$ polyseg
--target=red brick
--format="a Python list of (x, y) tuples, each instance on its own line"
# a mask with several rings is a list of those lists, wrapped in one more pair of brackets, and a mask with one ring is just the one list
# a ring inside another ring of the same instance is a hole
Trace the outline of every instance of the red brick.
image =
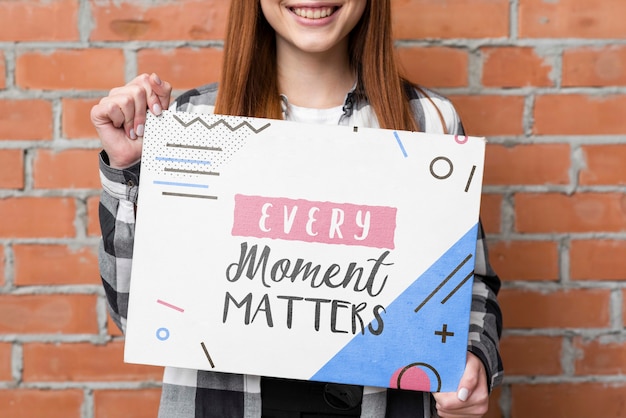
[(24, 366), (23, 377), (25, 382), (67, 382), (108, 381), (158, 380), (162, 378), (163, 368), (157, 367), (124, 363), (123, 358), (124, 346), (123, 342), (114, 342), (104, 345), (95, 345), (84, 343), (49, 344), (39, 343), (24, 344), (23, 349)]
[(626, 222), (626, 197), (620, 193), (580, 193), (569, 196), (562, 194), (551, 193), (523, 194), (515, 194), (515, 228), (517, 232), (532, 233), (545, 232), (564, 233), (587, 232), (615, 232), (622, 231)]
[(29, 41), (27, 42), (40, 41), (46, 42), (55, 41), (79, 41), (78, 22), (79, 1), (73, 0), (37, 1), (33, 0), (22, 0), (20, 1), (0, 1), (0, 16), (2, 16), (2, 23), (0, 27), (0, 41), (11, 42)]
[[(394, 36), (399, 39), (448, 38), (494, 38), (507, 37), (509, 33), (509, 0), (459, 0), (442, 2), (429, 0), (423, 0), (401, 1), (397, 0), (393, 2), (393, 24)], [(489, 16), (489, 24), (485, 23), (485, 16)], [(452, 16), (458, 16), (458, 19), (451, 19)]]
[(449, 96), (459, 112), (468, 135), (479, 136), (514, 135), (523, 135), (524, 98), (520, 96), (493, 96)]
[(138, 52), (137, 59), (138, 73), (157, 73), (161, 79), (166, 80), (176, 89), (192, 89), (204, 84), (219, 81), (223, 56), (223, 51), (213, 48), (192, 49), (188, 48), (179, 48), (181, 49), (165, 50), (145, 49)]
[(502, 409), (499, 404), (502, 393), (501, 387), (494, 388), (489, 397), (489, 408), (487, 414), (484, 415), (483, 418), (505, 418)]
[(116, 1), (114, 6), (109, 2), (90, 2), (94, 25), (90, 37), (92, 41), (156, 40), (197, 40), (222, 39), (224, 36), (230, 2), (219, 0), (169, 0), (157, 2), (140, 2), (129, 0)]
[(464, 87), (468, 85), (468, 64), (469, 59), (467, 51), (455, 48), (440, 47), (420, 48), (407, 48), (397, 48), (397, 53), (401, 70), (407, 79), (421, 85), (432, 87)]
[(602, 48), (598, 47), (594, 48), (589, 47), (585, 48), (568, 49), (563, 52), (563, 56), (562, 85), (566, 87), (589, 86), (605, 86), (626, 85), (626, 47), (622, 46), (610, 46)]
[(5, 150), (0, 150), (0, 188), (9, 189), (20, 189), (24, 188), (24, 152), (20, 149), (9, 149)]
[(52, 107), (51, 102), (43, 100), (4, 100), (0, 99), (0, 114), (3, 116), (0, 119), (0, 140), (4, 139), (17, 140), (38, 140), (43, 139), (47, 140), (52, 139)]
[(554, 84), (550, 76), (552, 70), (552, 66), (546, 59), (537, 54), (534, 48), (514, 46), (516, 47), (485, 47), (480, 50), (483, 56), (483, 64), (482, 85), (490, 87), (518, 87), (531, 86), (544, 87), (553, 86)]
[(14, 281), (16, 286), (39, 285), (84, 284), (100, 284), (97, 250), (90, 248), (73, 248), (63, 245), (16, 244), (13, 248), (14, 254)]
[(12, 343), (0, 343), (0, 381), (4, 381), (4, 382), (13, 380), (12, 377)]
[(512, 401), (510, 417), (558, 417), (577, 418), (600, 417), (626, 417), (626, 405), (623, 401), (626, 388), (626, 384), (607, 384), (593, 382), (595, 383), (575, 383), (531, 384), (516, 384), (512, 386), (511, 393)]
[(139, 390), (98, 390), (94, 391), (95, 418), (115, 418), (128, 416), (129, 411), (133, 411), (132, 418), (152, 418), (158, 416), (158, 409), (161, 391), (158, 389), (143, 389)]
[(626, 37), (626, 27), (623, 23), (623, 18), (626, 14), (626, 4), (621, 0), (588, 1), (580, 0), (561, 0), (557, 1), (533, 0), (519, 0), (519, 36), (523, 38), (590, 38), (621, 39)]
[[(544, 328), (597, 328), (608, 327), (610, 322), (610, 290), (600, 289), (578, 289), (544, 292), (516, 289), (503, 289), (498, 296), (506, 323), (507, 329), (519, 328), (523, 329)], [(593, 315), (588, 314), (593, 311)]]
[(0, 333), (37, 334), (82, 334), (97, 333), (98, 329), (96, 314), (96, 295), (63, 295), (57, 294), (35, 295), (0, 295)]
[(119, 328), (113, 320), (111, 319), (110, 314), (107, 314), (107, 334), (111, 336), (118, 337), (124, 336), (123, 335), (123, 334)]
[(40, 189), (71, 189), (78, 188), (95, 189), (100, 188), (100, 181), (98, 171), (98, 154), (99, 150), (93, 149), (72, 149), (57, 152), (49, 150), (39, 150), (36, 155), (33, 166), (34, 187)]
[(480, 217), (484, 229), (487, 234), (492, 234), (499, 233), (501, 228), (501, 219), (502, 195), (496, 194), (483, 194), (481, 200)]
[(537, 96), (533, 113), (535, 123), (533, 129), (534, 134), (542, 135), (623, 135), (626, 130), (626, 120), (623, 116), (623, 111), (626, 107), (626, 94), (616, 94), (600, 96), (588, 96), (577, 94), (558, 94)]
[(9, 389), (5, 390), (0, 390), (0, 410), (5, 417), (16, 418), (31, 418), (35, 417), (56, 418), (80, 418), (83, 401), (83, 389), (77, 389), (53, 390), (45, 389)]
[(570, 276), (572, 280), (626, 280), (626, 241), (610, 240), (572, 240), (570, 246)]
[(577, 337), (574, 341), (574, 346), (578, 353), (575, 365), (575, 375), (623, 375), (626, 371), (626, 342), (603, 342), (596, 340), (588, 341)]
[(626, 166), (623, 161), (626, 161), (626, 145), (622, 144), (605, 144), (603, 145), (586, 145), (581, 147), (584, 156), (585, 166), (579, 173), (579, 181), (581, 185), (614, 185), (618, 184), (622, 185), (626, 184)]
[(0, 237), (40, 238), (45, 237), (69, 237), (75, 234), (74, 220), (76, 212), (74, 200), (67, 198), (53, 198), (17, 197), (0, 199), (0, 219), (11, 220), (11, 222), (0, 222)]
[(537, 144), (519, 145), (511, 147), (495, 144), (491, 144), (486, 147), (484, 184), (491, 185), (507, 185), (518, 184), (533, 185), (556, 184), (569, 184), (570, 155), (571, 151), (569, 144)]
[(534, 376), (538, 375), (545, 376), (561, 375), (563, 371), (561, 364), (561, 354), (563, 346), (563, 342), (561, 337), (538, 336), (507, 336), (502, 339), (500, 345), (501, 354), (506, 368), (506, 376)]
[(87, 230), (87, 234), (90, 236), (101, 236), (101, 231), (99, 221), (99, 196), (94, 196), (87, 199), (87, 223), (88, 221)]
[(27, 89), (62, 90), (107, 90), (125, 84), (124, 71), (124, 56), (122, 50), (114, 49), (82, 49), (78, 50), (56, 50), (52, 52), (28, 52), (17, 57), (16, 64), (16, 83), (20, 88)]
[(556, 281), (559, 277), (559, 255), (557, 242), (552, 241), (500, 241), (496, 242), (490, 242), (489, 251), (490, 261), (493, 267), (502, 280), (549, 281)]
[(66, 98), (62, 100), (62, 133), (64, 137), (69, 139), (86, 138), (98, 138), (97, 133), (90, 119), (90, 112), (92, 107), (99, 102), (99, 99), (76, 99)]

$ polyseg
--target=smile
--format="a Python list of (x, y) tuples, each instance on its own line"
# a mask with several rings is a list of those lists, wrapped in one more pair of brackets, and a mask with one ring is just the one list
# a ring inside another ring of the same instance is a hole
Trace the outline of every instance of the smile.
[(296, 8), (291, 8), (292, 12), (300, 17), (308, 19), (320, 19), (325, 18), (333, 14), (339, 7), (326, 7), (312, 8), (298, 7)]

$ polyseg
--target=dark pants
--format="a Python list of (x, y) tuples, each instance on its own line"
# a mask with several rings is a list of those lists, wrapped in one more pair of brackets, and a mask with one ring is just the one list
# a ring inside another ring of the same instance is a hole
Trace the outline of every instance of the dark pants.
[(356, 417), (360, 416), (363, 390), (362, 386), (346, 385), (307, 381), (261, 377), (262, 413), (262, 418), (337, 418)]

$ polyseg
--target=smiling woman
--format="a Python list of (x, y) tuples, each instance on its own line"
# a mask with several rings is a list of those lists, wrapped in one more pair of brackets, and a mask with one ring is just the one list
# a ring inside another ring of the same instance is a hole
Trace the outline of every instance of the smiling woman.
[[(420, 130), (409, 101), (411, 94), (399, 77), (395, 60), (391, 30), (391, 9), (389, 0), (380, 1), (348, 0), (331, 2), (264, 0), (232, 1), (224, 51), (224, 61), (218, 94), (215, 105), (215, 112), (220, 114), (243, 115), (280, 119), (284, 117), (283, 108), (286, 102), (307, 108), (326, 109), (345, 104), (347, 91), (353, 91), (353, 99), (366, 99), (369, 105), (364, 114), (368, 124), (385, 128), (415, 131)], [(322, 20), (321, 27), (316, 29), (315, 20), (301, 18), (292, 11), (297, 7), (302, 11), (331, 6), (335, 13)], [(313, 48), (314, 43), (318, 52), (305, 48)], [(447, 131), (454, 131), (459, 127), (455, 126)], [(312, 43), (305, 47), (305, 40)], [(348, 26), (352, 30), (344, 33)], [(370, 109), (375, 116), (369, 115)]]
[[(394, 57), (390, 0), (239, 0), (231, 2), (220, 83), (202, 86), (181, 95), (170, 106), (171, 110), (279, 119), (300, 122), (349, 126), (465, 135), (458, 115), (449, 100), (431, 91), (412, 84), (400, 77)], [(489, 391), (502, 380), (502, 368), (498, 348), (502, 319), (496, 296), (501, 282), (489, 265), (482, 229), (478, 228), (470, 332), (466, 367), (457, 392), (436, 393), (285, 380), (166, 367), (159, 416), (163, 418), (236, 417), (367, 417), (371, 418), (430, 417), (436, 408), (440, 417), (479, 417), (487, 411)], [(125, 86), (114, 89), (92, 109), (91, 117), (103, 145), (100, 166), (103, 189), (100, 206), (102, 235), (101, 272), (113, 316), (123, 330), (126, 319), (130, 273), (134, 235), (135, 209), (146, 109), (157, 115), (170, 104), (171, 85), (154, 74), (142, 74)], [(347, 227), (341, 211), (330, 212), (332, 234)], [(405, 380), (423, 382), (425, 376), (411, 372), (403, 373), (397, 387), (404, 387)], [(279, 260), (275, 271), (287, 274), (289, 260)], [(296, 211), (283, 212), (284, 225), (290, 226)], [(310, 215), (304, 229), (312, 235), (315, 216)], [(367, 218), (355, 216), (357, 226), (365, 226)], [(337, 300), (335, 311), (348, 306)], [(384, 258), (382, 254), (374, 266), (379, 268)], [(380, 307), (380, 325), (386, 312)], [(380, 230), (393, 230), (387, 222)], [(366, 237), (357, 231), (351, 235)]]
[[(334, 59), (326, 62), (345, 66), (344, 70), (349, 69), (347, 58), (348, 36), (360, 20), (365, 9), (366, 2), (362, 0), (346, 0), (339, 4), (331, 7), (314, 2), (308, 4), (296, 1), (293, 5), (287, 2), (272, 0), (261, 0), (261, 6), (263, 14), (276, 33), (276, 40), (278, 55), (285, 54), (279, 60), (284, 59), (288, 60), (297, 59), (304, 54), (317, 53), (326, 54), (330, 57), (334, 56), (344, 58), (339, 61)], [(353, 83), (355, 74), (351, 70), (349, 76)]]

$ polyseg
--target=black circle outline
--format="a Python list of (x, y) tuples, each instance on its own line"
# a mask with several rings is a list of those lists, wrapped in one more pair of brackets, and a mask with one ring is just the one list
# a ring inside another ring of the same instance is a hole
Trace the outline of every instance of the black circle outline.
[[(442, 156), (441, 156), (434, 158), (431, 162), (430, 167), (430, 171), (431, 175), (437, 179), (442, 180), (449, 178), (452, 174), (454, 170), (454, 166), (449, 158)], [(447, 162), (448, 163), (450, 167), (449, 171), (446, 175), (442, 176), (436, 175), (433, 169), (434, 164), (439, 160), (443, 160)]]
[(401, 389), (401, 385), (400, 384), (402, 375), (409, 369), (416, 366), (424, 366), (428, 368), (434, 373), (437, 378), (438, 384), (437, 388), (434, 392), (439, 392), (441, 389), (441, 378), (439, 374), (436, 369), (432, 366), (426, 363), (420, 362), (415, 362), (417, 363), (412, 363), (404, 367), (400, 372), (397, 378), (397, 389)]

